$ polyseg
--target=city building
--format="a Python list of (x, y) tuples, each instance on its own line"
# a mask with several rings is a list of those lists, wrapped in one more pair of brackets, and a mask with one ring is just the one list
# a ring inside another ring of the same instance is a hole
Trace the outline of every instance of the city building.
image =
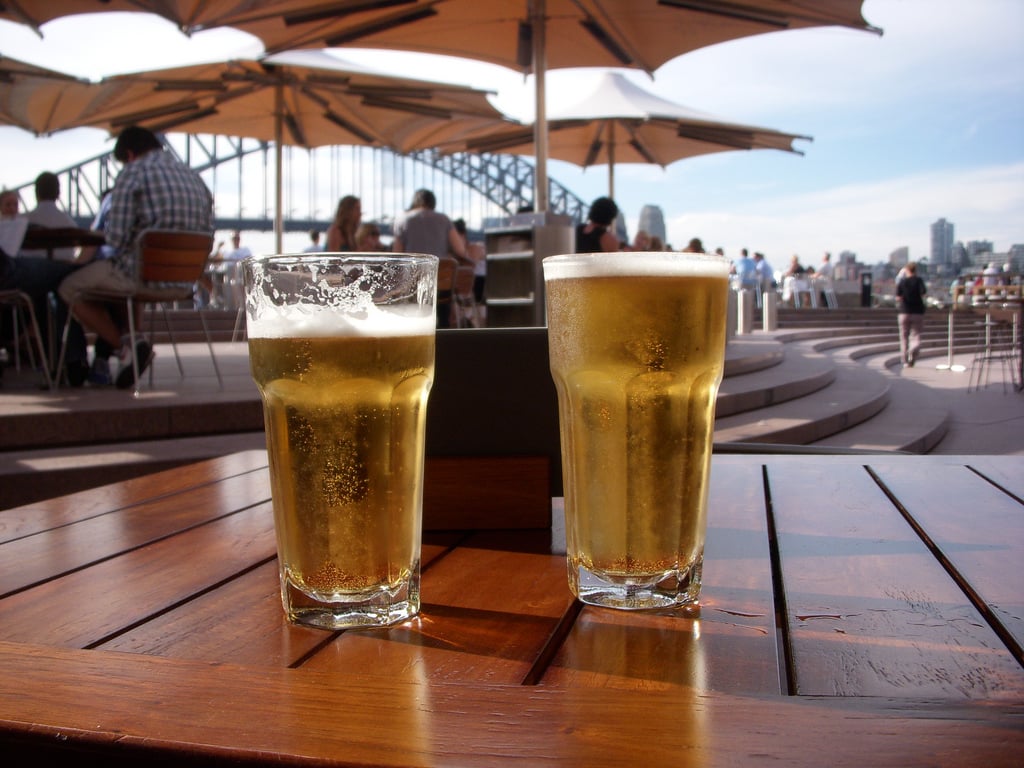
[(929, 262), (932, 266), (953, 267), (954, 224), (941, 218), (931, 225), (931, 246)]
[(648, 204), (643, 206), (639, 214), (638, 229), (646, 232), (649, 236), (661, 238), (662, 242), (667, 242), (666, 229), (663, 212), (661, 208), (656, 205)]
[(889, 264), (897, 270), (898, 270), (905, 266), (910, 261), (909, 251), (909, 247), (903, 246), (891, 252), (889, 256)]

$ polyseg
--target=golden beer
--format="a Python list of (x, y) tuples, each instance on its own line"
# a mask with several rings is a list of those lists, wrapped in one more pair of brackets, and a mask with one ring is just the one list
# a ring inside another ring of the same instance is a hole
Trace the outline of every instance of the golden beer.
[[(430, 293), (426, 318), (378, 313), (363, 321), (364, 306), (355, 312), (355, 324), (329, 310), (311, 319), (300, 311), (289, 327), (287, 307), (271, 323), (250, 322), (250, 368), (262, 396), (284, 608), (289, 620), (331, 629), (386, 625), (415, 616), (420, 606), (419, 583), (426, 403), (434, 371), (433, 297)], [(297, 281), (276, 277), (281, 284)], [(370, 294), (387, 295), (378, 287)]]
[(559, 399), (569, 577), (572, 592), (585, 602), (624, 608), (656, 608), (697, 602), (699, 594), (706, 519), (706, 501), (716, 396), (723, 372), (726, 325), (728, 263), (723, 259), (691, 254), (622, 253), (554, 257), (544, 260), (551, 368)]

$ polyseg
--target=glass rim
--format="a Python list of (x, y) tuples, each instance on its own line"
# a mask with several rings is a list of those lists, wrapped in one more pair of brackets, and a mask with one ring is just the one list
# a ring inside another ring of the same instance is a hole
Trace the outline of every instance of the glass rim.
[(427, 265), (438, 262), (438, 257), (430, 254), (413, 252), (375, 252), (322, 251), (316, 252), (282, 253), (248, 257), (243, 260), (254, 266), (259, 265), (348, 264), (354, 265), (363, 264), (387, 264), (404, 263), (412, 265)]
[[(557, 273), (558, 278), (570, 276), (581, 277), (616, 276), (661, 276), (684, 275), (727, 276), (731, 261), (721, 254), (674, 251), (610, 251), (606, 252), (563, 254), (548, 256), (542, 260), (546, 278), (549, 272)], [(577, 272), (575, 267), (588, 267)]]

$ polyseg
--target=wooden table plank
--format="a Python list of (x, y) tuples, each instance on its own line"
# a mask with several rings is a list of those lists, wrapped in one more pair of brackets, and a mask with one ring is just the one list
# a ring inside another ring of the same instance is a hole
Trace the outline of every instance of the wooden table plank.
[[(281, 603), (278, 563), (275, 558), (185, 603), (121, 634), (96, 648), (107, 651), (121, 651), (176, 658), (238, 664), (287, 667), (295, 664), (331, 638), (333, 633), (292, 624), (286, 620)], [(446, 544), (423, 544), (422, 559), (426, 565), (446, 552), (457, 538), (452, 535), (433, 534), (432, 539), (446, 539)]]
[(478, 535), (424, 571), (422, 584), (423, 606), (419, 620), (386, 630), (346, 632), (302, 666), (319, 671), (366, 670), (397, 680), (431, 680), (519, 684), (528, 675), (551, 634), (573, 601), (566, 582), (564, 557), (549, 554), (550, 534), (546, 531), (511, 531)]
[(701, 608), (697, 618), (683, 610), (674, 615), (635, 614), (585, 607), (542, 680), (543, 685), (553, 685), (663, 688), (674, 686), (693, 686), (702, 691), (711, 690), (739, 693), (779, 693), (780, 685), (762, 473), (760, 465), (736, 457), (716, 456), (713, 461), (709, 499), (709, 527), (705, 555)]
[[(98, 514), (70, 525), (64, 525), (0, 544), (0, 596), (10, 593), (159, 540), (238, 509), (269, 502), (269, 483), (265, 473), (257, 470), (226, 478), (220, 482), (190, 483), (190, 474), (184, 471), (175, 478), (164, 473), (146, 485), (136, 486), (142, 500), (103, 514)], [(198, 477), (211, 477), (199, 470)]]
[(638, 691), (474, 684), (411, 684), (386, 678), (207, 664), (141, 656), (0, 643), (0, 732), (6, 760), (83, 760), (81, 749), (103, 749), (103, 766), (150, 764), (162, 757), (170, 764), (296, 765), (314, 763), (341, 766), (576, 766), (821, 766), (863, 766), (866, 759), (875, 768), (926, 764), (986, 768), (1015, 766), (1024, 747), (1024, 704), (759, 697), (705, 694), (678, 688), (667, 691)]
[(1020, 499), (1024, 499), (1024, 459), (1020, 456), (969, 456), (961, 457), (962, 463), (970, 467), (995, 484), (1003, 488)]
[(242, 452), (107, 485), (32, 504), (0, 511), (0, 543), (46, 531), (138, 504), (141, 500), (154, 499), (170, 494), (177, 494), (234, 476), (249, 473), (257, 474), (267, 466), (266, 451), (253, 450)]
[(794, 693), (845, 696), (879, 696), (996, 698), (1024, 696), (1024, 671), (863, 468), (854, 465), (765, 457), (778, 536), (792, 653)]
[[(884, 484), (893, 492), (907, 512), (981, 601), (1011, 636), (1015, 657), (1024, 664), (1024, 630), (1024, 504), (967, 468), (950, 468), (941, 472), (931, 472), (923, 479), (921, 467), (906, 463), (871, 465)], [(1024, 460), (1017, 459), (1017, 467), (1024, 476)]]
[(274, 557), (276, 549), (271, 508), (267, 503), (218, 519), (5, 598), (0, 601), (0, 639), (33, 643), (47, 643), (63, 647), (86, 647), (195, 597), (200, 592)]

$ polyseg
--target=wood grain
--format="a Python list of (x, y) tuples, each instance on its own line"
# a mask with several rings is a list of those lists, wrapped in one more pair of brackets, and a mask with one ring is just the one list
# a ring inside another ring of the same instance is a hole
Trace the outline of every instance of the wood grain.
[(1021, 703), (973, 705), (964, 702), (740, 697), (675, 689), (668, 691), (552, 688), (474, 684), (415, 684), (353, 674), (340, 677), (308, 671), (213, 665), (126, 654), (75, 651), (0, 643), (0, 734), (7, 759), (69, 758), (66, 749), (103, 751), (103, 765), (125, 765), (162, 759), (173, 764), (294, 765), (312, 763), (341, 766), (522, 766), (526, 765), (649, 766), (821, 765), (886, 767), (924, 764), (992, 768), (1014, 765), (1024, 747)]
[(788, 607), (787, 623), (795, 669), (796, 692), (805, 695), (982, 698), (1019, 697), (1024, 694), (1024, 671), (869, 475), (863, 466), (771, 459), (766, 459)]
[[(425, 571), (422, 586), (424, 604), (421, 617), (415, 622), (388, 630), (346, 633), (307, 662), (304, 667), (321, 671), (342, 670), (368, 670), (398, 680), (433, 680), (517, 684), (522, 681), (573, 599), (566, 584), (564, 558), (546, 553), (489, 548), (484, 537), (476, 547), (472, 539)], [(547, 539), (543, 536), (535, 548), (543, 550)]]
[[(927, 541), (936, 547), (964, 587), (977, 596), (979, 603), (987, 608), (1012, 637), (1016, 659), (1024, 663), (1024, 567), (1024, 505), (968, 468), (955, 466), (932, 474), (923, 483), (918, 469), (905, 465), (874, 467), (879, 478), (895, 496)], [(1024, 462), (1018, 462), (1019, 468), (1024, 471)]]
[(700, 613), (695, 616), (685, 610), (669, 615), (631, 614), (586, 607), (542, 680), (542, 684), (660, 689), (673, 686), (692, 686), (701, 691), (713, 690), (740, 693), (779, 693), (780, 688), (762, 473), (759, 464), (731, 457), (715, 457), (708, 503), (709, 519)]

